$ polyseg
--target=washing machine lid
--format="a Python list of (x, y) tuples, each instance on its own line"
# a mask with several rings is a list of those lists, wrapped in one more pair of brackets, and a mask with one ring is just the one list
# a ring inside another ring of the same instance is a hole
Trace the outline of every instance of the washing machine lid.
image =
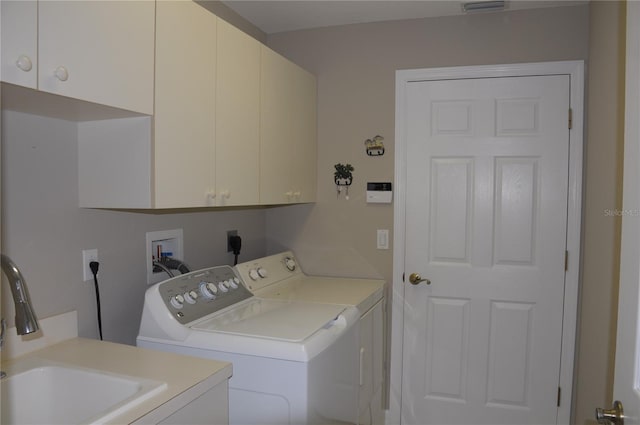
[(350, 278), (322, 277), (297, 275), (254, 291), (255, 295), (262, 298), (321, 303), (355, 305), (363, 314), (384, 296), (384, 280)]
[(248, 337), (263, 338), (293, 342), (300, 342), (305, 340), (321, 329), (327, 326), (337, 318), (346, 307), (337, 305), (265, 299), (254, 297), (222, 313), (192, 325), (191, 330), (200, 331), (234, 334)]

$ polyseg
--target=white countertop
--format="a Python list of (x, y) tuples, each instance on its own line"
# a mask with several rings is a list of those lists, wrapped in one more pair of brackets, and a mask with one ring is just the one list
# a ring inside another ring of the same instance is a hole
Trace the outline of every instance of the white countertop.
[(111, 373), (165, 382), (167, 386), (164, 390), (113, 419), (110, 423), (126, 424), (133, 423), (151, 412), (153, 417), (161, 418), (168, 415), (176, 406), (175, 400), (171, 403), (166, 403), (180, 395), (185, 400), (184, 393), (188, 391), (197, 396), (230, 378), (232, 373), (232, 363), (192, 357), (108, 342), (81, 338), (73, 338), (3, 362), (3, 369), (10, 368), (12, 364), (23, 362), (35, 363), (39, 361), (55, 362), (72, 366), (95, 369)]

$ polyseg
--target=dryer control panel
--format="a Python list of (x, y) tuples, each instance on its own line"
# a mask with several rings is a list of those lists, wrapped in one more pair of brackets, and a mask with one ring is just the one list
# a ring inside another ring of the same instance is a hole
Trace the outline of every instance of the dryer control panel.
[(235, 268), (250, 290), (255, 292), (256, 291), (289, 278), (303, 274), (299, 264), (291, 251), (287, 251), (281, 253), (247, 262), (236, 265)]
[(230, 266), (217, 266), (184, 274), (158, 283), (158, 291), (168, 310), (179, 323), (185, 324), (219, 311), (229, 306), (254, 296), (245, 286), (240, 276)]

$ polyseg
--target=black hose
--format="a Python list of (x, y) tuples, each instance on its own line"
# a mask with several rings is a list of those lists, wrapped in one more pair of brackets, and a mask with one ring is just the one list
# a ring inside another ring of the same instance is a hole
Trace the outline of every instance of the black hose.
[(160, 263), (161, 263), (170, 269), (178, 270), (182, 274), (184, 274), (190, 272), (190, 268), (183, 262), (174, 258), (168, 257), (163, 257), (160, 259)]

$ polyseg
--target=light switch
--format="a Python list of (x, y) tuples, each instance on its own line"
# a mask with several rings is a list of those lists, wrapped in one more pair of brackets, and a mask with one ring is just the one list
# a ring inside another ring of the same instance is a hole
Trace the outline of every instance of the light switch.
[(389, 233), (388, 229), (378, 229), (377, 232), (377, 249), (389, 249)]

